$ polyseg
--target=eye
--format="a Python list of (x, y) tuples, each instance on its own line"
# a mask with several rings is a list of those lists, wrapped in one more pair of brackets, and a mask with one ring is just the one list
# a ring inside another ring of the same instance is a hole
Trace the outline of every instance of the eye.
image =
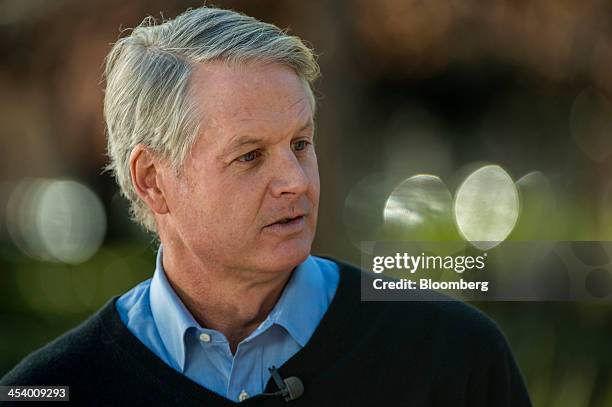
[(302, 151), (306, 149), (310, 143), (309, 141), (305, 140), (301, 140), (294, 143), (294, 150), (297, 151)]
[(241, 156), (237, 159), (237, 161), (242, 162), (249, 162), (253, 161), (261, 155), (261, 153), (259, 151), (255, 150), (252, 151), (247, 153)]

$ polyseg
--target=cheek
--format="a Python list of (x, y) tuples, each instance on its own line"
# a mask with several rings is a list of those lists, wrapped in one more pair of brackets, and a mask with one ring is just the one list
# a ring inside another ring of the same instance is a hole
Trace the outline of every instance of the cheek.
[(235, 224), (240, 223), (241, 228), (247, 223), (254, 220), (258, 214), (267, 189), (267, 182), (265, 178), (261, 176), (243, 177), (239, 179), (227, 180), (218, 193), (222, 198), (218, 201), (219, 210), (226, 214), (226, 219), (233, 219)]
[(318, 164), (316, 158), (316, 154), (312, 161), (305, 169), (306, 174), (309, 179), (310, 183), (309, 193), (314, 205), (317, 206), (318, 204), (320, 192), (320, 182), (318, 168)]
[(220, 193), (221, 189), (214, 180), (214, 176), (204, 179), (193, 174), (197, 172), (192, 172), (190, 177), (183, 182), (177, 191), (177, 195), (174, 200), (176, 204), (180, 207), (182, 221), (186, 228), (208, 230), (216, 223), (216, 220), (220, 214), (218, 209), (224, 206), (219, 202), (223, 197)]

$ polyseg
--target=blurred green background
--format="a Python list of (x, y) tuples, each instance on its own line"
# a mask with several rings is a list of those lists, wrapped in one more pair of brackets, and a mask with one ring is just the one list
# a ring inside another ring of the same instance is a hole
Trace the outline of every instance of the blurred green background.
[[(286, 28), (308, 41), (318, 53), (323, 75), (318, 84), (317, 148), (322, 186), (318, 233), (312, 252), (360, 264), (359, 241), (380, 239), (384, 205), (397, 184), (419, 173), (439, 176), (452, 196), (470, 172), (486, 163), (500, 166), (518, 186), (527, 174), (537, 174), (537, 183), (519, 190), (522, 197), (519, 223), (508, 239), (612, 240), (612, 2), (592, 0), (535, 0), (531, 1), (409, 0), (262, 0), (253, 1), (218, 1), (214, 4), (238, 10)], [(110, 176), (101, 172), (106, 160), (101, 81), (103, 59), (122, 29), (135, 26), (147, 15), (171, 17), (202, 2), (145, 0), (130, 1), (18, 0), (0, 2), (0, 319), (0, 375), (6, 373), (22, 357), (83, 320), (105, 302), (153, 274), (155, 241), (129, 222), (127, 205)], [(612, 304), (606, 303), (515, 302), (474, 304), (496, 319), (512, 345), (536, 406), (612, 406)], [(407, 223), (402, 233), (404, 238), (448, 237), (448, 230), (424, 231)]]

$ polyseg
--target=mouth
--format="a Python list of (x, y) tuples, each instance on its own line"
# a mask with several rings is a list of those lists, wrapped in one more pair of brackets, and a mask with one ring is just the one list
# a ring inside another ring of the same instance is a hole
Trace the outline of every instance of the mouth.
[(299, 232), (303, 230), (305, 226), (305, 222), (306, 214), (290, 217), (284, 217), (271, 224), (267, 225), (264, 229), (275, 234), (280, 234), (282, 235), (295, 233)]
[(303, 215), (298, 215), (300, 216), (290, 217), (284, 218), (272, 224), (287, 224), (298, 221), (299, 220), (305, 216)]

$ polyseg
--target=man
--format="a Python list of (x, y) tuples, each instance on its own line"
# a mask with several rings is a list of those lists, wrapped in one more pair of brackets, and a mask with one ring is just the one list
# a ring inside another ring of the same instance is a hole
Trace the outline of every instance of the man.
[(320, 73), (312, 52), (299, 40), (273, 26), (231, 11), (203, 7), (156, 26), (149, 19), (115, 44), (107, 59), (105, 106), (110, 167), (132, 207), (133, 218), (159, 237), (160, 244), (154, 276), (106, 305), (83, 324), (27, 358), (1, 380), (2, 385), (70, 385), (70, 399), (88, 404), (229, 405), (235, 402), (270, 405), (284, 404), (287, 399), (299, 405), (524, 406), (531, 404), (506, 341), (494, 324), (473, 308), (457, 302), (361, 303), (360, 296), (361, 272), (350, 265), (309, 255), (318, 217), (319, 179), (314, 144), (314, 97), (310, 86)]

